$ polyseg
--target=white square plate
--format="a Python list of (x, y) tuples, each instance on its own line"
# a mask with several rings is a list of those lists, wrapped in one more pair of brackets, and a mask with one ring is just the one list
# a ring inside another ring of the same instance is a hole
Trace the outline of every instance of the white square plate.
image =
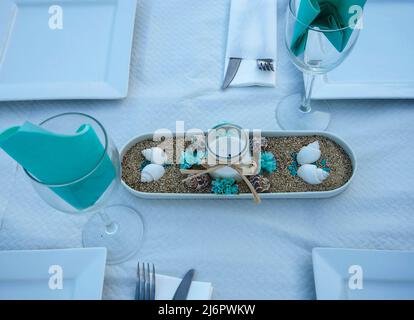
[[(126, 97), (128, 91), (129, 69), (137, 0), (0, 0), (0, 101), (15, 100), (68, 99), (114, 99)], [(56, 6), (61, 9), (62, 29), (55, 29)]]
[[(90, 300), (96, 300), (101, 299), (102, 293), (106, 260), (106, 248), (80, 248), (78, 249), (33, 250), (0, 251), (0, 300), (8, 300), (12, 299), (21, 300), (29, 299), (38, 300), (59, 300), (63, 299)], [(49, 285), (49, 281), (56, 279), (50, 277), (62, 275), (62, 289), (56, 288), (52, 285), (53, 290)]]
[(368, 0), (365, 6), (363, 28), (354, 49), (341, 65), (326, 75), (317, 77), (312, 97), (316, 99), (375, 99), (414, 98), (414, 35), (413, 30), (414, 8), (414, 0)]
[(407, 300), (414, 300), (414, 251), (380, 250), (341, 249), (329, 248), (315, 248), (312, 253), (314, 274), (317, 299), (322, 300), (394, 300), (398, 299)]

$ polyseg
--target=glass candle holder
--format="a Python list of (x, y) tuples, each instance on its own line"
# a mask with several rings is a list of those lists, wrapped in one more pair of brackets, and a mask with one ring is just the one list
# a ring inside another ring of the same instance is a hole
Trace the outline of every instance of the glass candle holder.
[(253, 158), (249, 146), (249, 134), (247, 130), (244, 130), (239, 126), (229, 123), (224, 123), (214, 127), (210, 130), (209, 130), (207, 142), (207, 164), (210, 166), (225, 164), (229, 165), (209, 173), (214, 178), (232, 178), (237, 180), (241, 180), (239, 173), (230, 166), (237, 165), (242, 170), (244, 175), (250, 175), (255, 174), (258, 168), (253, 166)]

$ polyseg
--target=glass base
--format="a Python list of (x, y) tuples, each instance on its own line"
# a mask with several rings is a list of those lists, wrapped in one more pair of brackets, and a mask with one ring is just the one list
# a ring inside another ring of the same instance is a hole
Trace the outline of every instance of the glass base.
[(295, 94), (286, 97), (280, 101), (276, 110), (276, 119), (280, 127), (285, 130), (303, 130), (322, 131), (326, 130), (330, 122), (329, 104), (325, 101), (317, 100), (312, 100), (311, 105), (311, 111), (307, 112), (300, 111), (300, 107), (302, 102), (302, 96), (299, 94)]
[(140, 248), (142, 243), (144, 232), (144, 225), (140, 214), (131, 208), (119, 205), (115, 205), (104, 208), (102, 213), (95, 213), (86, 224), (83, 230), (82, 237), (84, 247), (107, 247), (107, 264), (116, 264), (124, 262), (134, 256)]

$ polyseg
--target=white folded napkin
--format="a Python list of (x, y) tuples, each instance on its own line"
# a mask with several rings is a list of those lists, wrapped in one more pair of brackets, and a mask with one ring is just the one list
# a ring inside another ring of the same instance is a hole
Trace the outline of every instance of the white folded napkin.
[[(168, 276), (160, 275), (156, 274), (156, 300), (172, 300), (174, 294), (180, 283), (182, 279), (177, 278)], [(187, 298), (187, 300), (210, 300), (212, 296), (212, 290), (213, 292), (212, 284), (205, 282), (193, 281), (190, 288)]]
[(230, 86), (251, 86), (255, 85), (264, 86), (274, 86), (276, 79), (276, 72), (266, 72), (262, 71), (257, 68), (256, 59), (273, 59), (275, 68), (276, 68), (277, 49), (277, 11), (276, 0), (231, 0), (230, 13), (224, 75), (226, 74), (228, 64), (230, 58), (243, 58), (238, 71)]

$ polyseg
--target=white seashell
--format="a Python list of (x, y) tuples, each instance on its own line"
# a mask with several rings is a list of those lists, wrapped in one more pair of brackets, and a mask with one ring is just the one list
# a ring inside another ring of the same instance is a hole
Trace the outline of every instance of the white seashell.
[(141, 173), (141, 182), (146, 182), (146, 183), (159, 180), (164, 174), (165, 170), (163, 166), (156, 164), (150, 164), (146, 166), (145, 166)]
[(166, 163), (168, 158), (166, 153), (161, 148), (157, 147), (153, 147), (153, 148), (143, 150), (142, 153), (146, 160), (150, 161), (153, 165), (154, 164), (162, 165)]
[(320, 142), (316, 141), (302, 148), (301, 149), (297, 155), (297, 162), (301, 165), (306, 164), (310, 164), (315, 162), (320, 159), (321, 153), (319, 143)]
[(304, 180), (306, 182), (313, 185), (319, 184), (321, 183), (328, 178), (329, 174), (329, 173), (321, 169), (314, 165), (309, 164), (305, 164), (301, 166), (300, 166), (297, 172), (298, 176)]

